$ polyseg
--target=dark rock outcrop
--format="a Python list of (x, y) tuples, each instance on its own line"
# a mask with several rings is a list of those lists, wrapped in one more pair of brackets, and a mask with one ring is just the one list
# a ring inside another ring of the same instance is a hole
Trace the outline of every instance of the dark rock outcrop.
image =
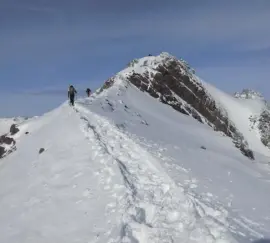
[(106, 80), (102, 87), (98, 90), (95, 92), (98, 94), (105, 90), (106, 89), (110, 88), (114, 83), (114, 79), (113, 78), (109, 78), (111, 79)]
[(12, 138), (5, 135), (2, 135), (0, 138), (0, 144), (5, 144), (9, 145), (16, 142), (15, 141), (13, 138)]
[(16, 142), (13, 138), (6, 135), (2, 135), (1, 137), (0, 135), (0, 159), (4, 157), (9, 154), (15, 150), (16, 150)]
[(268, 110), (264, 110), (261, 114), (258, 121), (259, 121), (259, 123), (258, 127), (260, 131), (261, 135), (261, 140), (263, 144), (269, 148), (270, 148), (270, 111)]
[(15, 135), (18, 131), (19, 133), (19, 129), (18, 129), (16, 124), (12, 124), (10, 128), (10, 134), (13, 135)]
[(46, 150), (44, 148), (40, 148), (39, 153), (40, 154), (44, 152)]
[(0, 147), (0, 158), (3, 158), (5, 153), (5, 148), (1, 146)]
[(270, 110), (266, 109), (264, 110), (263, 110), (261, 114), (256, 116), (252, 116), (250, 117), (251, 127), (253, 129), (257, 127), (260, 133), (261, 137), (261, 141), (264, 145), (270, 149)]
[(1, 136), (0, 137), (0, 159), (8, 155), (14, 151), (16, 150), (16, 142), (12, 136), (19, 132), (19, 130), (16, 124), (12, 124), (10, 128), (10, 132), (9, 134), (5, 134)]

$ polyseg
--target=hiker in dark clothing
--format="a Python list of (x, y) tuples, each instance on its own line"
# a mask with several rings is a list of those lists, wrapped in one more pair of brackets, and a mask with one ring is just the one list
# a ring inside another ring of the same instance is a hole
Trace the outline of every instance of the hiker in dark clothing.
[(75, 88), (74, 89), (73, 85), (70, 85), (68, 92), (68, 98), (70, 99), (70, 103), (73, 107), (74, 106), (75, 94), (77, 94), (77, 92)]
[(87, 88), (86, 91), (88, 97), (89, 97), (91, 93), (91, 89), (89, 88)]

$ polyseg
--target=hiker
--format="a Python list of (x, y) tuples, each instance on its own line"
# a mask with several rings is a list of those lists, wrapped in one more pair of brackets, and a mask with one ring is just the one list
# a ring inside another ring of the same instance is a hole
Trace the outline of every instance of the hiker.
[(68, 92), (68, 98), (70, 99), (70, 103), (73, 107), (74, 106), (75, 94), (77, 94), (77, 92), (75, 88), (74, 89), (73, 85), (70, 85)]
[(87, 88), (86, 91), (88, 98), (91, 94), (91, 89), (89, 88)]

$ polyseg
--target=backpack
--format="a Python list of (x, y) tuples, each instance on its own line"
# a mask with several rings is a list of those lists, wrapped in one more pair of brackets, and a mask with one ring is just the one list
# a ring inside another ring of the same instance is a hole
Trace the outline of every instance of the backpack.
[(76, 91), (74, 87), (72, 86), (70, 86), (69, 89), (69, 93), (71, 94), (75, 94)]

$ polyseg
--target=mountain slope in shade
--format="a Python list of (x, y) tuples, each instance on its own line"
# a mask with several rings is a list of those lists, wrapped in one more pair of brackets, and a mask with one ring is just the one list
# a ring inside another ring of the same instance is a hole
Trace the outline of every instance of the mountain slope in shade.
[(250, 116), (253, 114), (249, 107), (243, 104), (237, 99), (223, 92), (204, 82), (195, 75), (193, 69), (191, 69), (187, 63), (172, 56), (167, 53), (163, 53), (158, 56), (151, 56), (133, 60), (129, 65), (129, 67), (120, 72), (114, 77), (108, 80), (99, 92), (106, 88), (118, 83), (125, 82), (133, 84), (142, 91), (146, 92), (163, 103), (169, 105), (176, 110), (184, 114), (191, 116), (200, 122), (208, 125), (217, 131), (219, 131), (232, 138), (236, 147), (240, 149), (243, 154), (254, 160), (254, 152), (268, 156), (270, 155), (270, 151), (261, 140), (261, 136), (258, 129), (251, 129)]

